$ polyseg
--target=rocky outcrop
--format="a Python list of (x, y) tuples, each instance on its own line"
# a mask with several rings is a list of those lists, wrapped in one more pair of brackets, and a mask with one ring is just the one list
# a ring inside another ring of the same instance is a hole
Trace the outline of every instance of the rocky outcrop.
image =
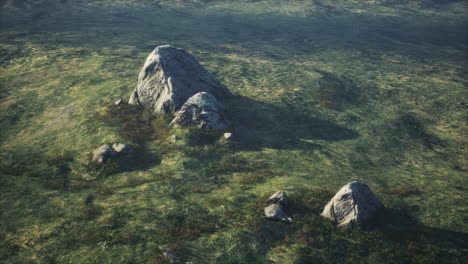
[(277, 191), (279, 192), (275, 192), (268, 200), (266, 203), (271, 204), (264, 208), (264, 213), (266, 218), (272, 220), (273, 220), (290, 223), (292, 222), (292, 219), (287, 215), (286, 211), (288, 207), (288, 203), (289, 201), (286, 192), (281, 191)]
[(230, 126), (230, 122), (225, 119), (224, 112), (224, 108), (222, 104), (212, 95), (206, 92), (200, 92), (189, 98), (186, 103), (185, 103), (172, 121), (170, 125), (177, 124), (194, 126), (198, 126), (200, 128), (204, 128), (222, 130), (226, 129)]
[(107, 161), (111, 158), (117, 156), (118, 154), (110, 145), (106, 144), (93, 151), (93, 155), (92, 162), (99, 164), (105, 163)]
[(380, 211), (384, 209), (384, 205), (382, 203), (373, 193), (365, 183), (354, 181), (342, 187), (336, 195), (329, 201), (322, 212), (322, 216), (326, 217), (335, 221), (340, 226), (346, 226), (359, 229), (367, 229), (372, 225), (371, 221)]
[(192, 56), (183, 50), (167, 45), (157, 47), (148, 57), (139, 75), (138, 84), (131, 96), (128, 104), (134, 104), (153, 109), (157, 113), (163, 112), (170, 113), (179, 110), (188, 99), (197, 93), (202, 92), (208, 92), (221, 100), (232, 95), (230, 91), (223, 85), (211, 74)]
[(99, 165), (104, 163), (113, 158), (121, 155), (125, 155), (130, 153), (134, 151), (133, 150), (129, 145), (121, 143), (116, 143), (111, 147), (110, 145), (106, 144), (93, 151), (93, 155), (92, 162), (93, 162)]

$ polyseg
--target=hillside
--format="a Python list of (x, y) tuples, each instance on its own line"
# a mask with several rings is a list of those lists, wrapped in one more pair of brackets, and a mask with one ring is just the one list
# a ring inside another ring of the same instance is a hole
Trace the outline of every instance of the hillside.
[[(0, 263), (167, 263), (170, 251), (183, 263), (424, 263), (461, 263), (468, 257), (467, 158), (467, 4), (462, 1), (189, 1), (8, 1), (0, 1), (0, 255)], [(118, 98), (128, 101), (146, 57), (155, 47), (165, 44), (176, 46), (190, 53), (235, 95), (226, 104), (237, 142), (231, 145), (222, 139), (222, 133), (191, 128), (170, 128), (171, 115), (157, 115), (132, 105), (114, 106)], [(385, 214), (380, 217), (376, 230), (369, 232), (336, 228), (332, 222), (319, 216), (326, 202), (344, 185), (355, 180), (366, 182), (386, 206)], [(269, 196), (280, 189), (290, 195), (292, 224), (267, 221), (261, 212)], [(90, 163), (92, 152), (102, 144), (129, 143), (137, 152), (99, 167)]]

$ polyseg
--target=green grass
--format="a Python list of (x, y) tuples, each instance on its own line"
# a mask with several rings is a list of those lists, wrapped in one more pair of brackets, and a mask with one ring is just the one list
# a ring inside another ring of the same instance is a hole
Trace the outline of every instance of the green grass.
[[(3, 1), (0, 13), (0, 263), (165, 263), (164, 250), (172, 250), (183, 262), (206, 263), (462, 263), (468, 256), (466, 136), (466, 97), (467, 77), (465, 4), (461, 1), (185, 1)], [(172, 116), (157, 116), (137, 107), (112, 105), (119, 98), (128, 99), (146, 57), (154, 46), (170, 44), (187, 50), (220, 79), (235, 95), (226, 105), (237, 141), (231, 144), (222, 139), (222, 133), (191, 128), (168, 128)], [(342, 185), (354, 180), (365, 181), (388, 207), (372, 232), (339, 229), (319, 215), (325, 204)], [(263, 219), (262, 210), (269, 196), (277, 190), (285, 190), (291, 198), (292, 224), (270, 222)], [(130, 144), (136, 152), (97, 168), (90, 163), (92, 149), (117, 142)], [(171, 135), (178, 135), (182, 140), (172, 142)]]

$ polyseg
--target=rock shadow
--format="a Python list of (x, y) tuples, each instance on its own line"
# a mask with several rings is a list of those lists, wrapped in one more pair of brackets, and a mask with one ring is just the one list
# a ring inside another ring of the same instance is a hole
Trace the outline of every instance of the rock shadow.
[(146, 170), (161, 164), (161, 156), (157, 153), (149, 150), (144, 143), (140, 143), (138, 148), (132, 153), (127, 156), (125, 156), (118, 160), (118, 172), (126, 172)]
[(419, 222), (408, 214), (404, 209), (392, 208), (386, 208), (383, 212), (378, 215), (375, 220), (375, 230), (380, 231), (386, 241), (387, 241), (399, 244), (407, 244), (411, 247), (410, 243), (422, 242), (434, 245), (448, 251), (452, 249), (466, 249), (466, 245), (468, 245), (468, 234), (460, 232), (429, 227)]
[(118, 143), (124, 143), (128, 144), (133, 148), (134, 152), (128, 155), (120, 157), (117, 161), (118, 168), (118, 172), (126, 172), (138, 170), (145, 170), (158, 165), (161, 163), (161, 156), (156, 152), (147, 147), (147, 141), (169, 137), (170, 130), (168, 126), (168, 121), (165, 117), (155, 118), (151, 112), (132, 105), (124, 104), (119, 106), (112, 105), (105, 111), (94, 118), (99, 121), (104, 125), (116, 129), (118, 134), (124, 141)]
[(237, 96), (227, 102), (228, 118), (233, 123), (233, 128), (239, 147), (245, 149), (257, 149), (262, 147), (280, 149), (291, 149), (308, 150), (320, 148), (320, 145), (313, 141), (337, 141), (353, 139), (359, 137), (358, 133), (350, 129), (329, 121), (311, 115), (296, 108), (292, 105), (288, 104), (275, 104), (267, 103), (241, 96)]

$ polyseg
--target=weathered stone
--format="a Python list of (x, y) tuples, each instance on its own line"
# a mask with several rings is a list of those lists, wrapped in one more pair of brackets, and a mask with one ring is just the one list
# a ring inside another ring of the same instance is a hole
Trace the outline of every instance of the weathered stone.
[(288, 205), (289, 200), (286, 193), (287, 192), (281, 191), (276, 191), (268, 200), (268, 202), (269, 204), (274, 203), (281, 204), (285, 206), (286, 208)]
[(106, 144), (93, 151), (93, 155), (92, 162), (99, 164), (105, 163), (107, 161), (111, 158), (117, 155), (118, 153), (108, 145)]
[(118, 154), (122, 154), (123, 155), (128, 154), (132, 152), (133, 152), (133, 150), (129, 145), (121, 143), (114, 143), (112, 147)]
[(200, 92), (188, 99), (186, 103), (185, 103), (172, 121), (170, 125), (176, 124), (197, 126), (200, 128), (216, 129), (221, 130), (228, 128), (230, 126), (230, 122), (225, 119), (224, 114), (224, 108), (217, 100), (214, 96), (208, 93), (204, 92)]
[(233, 138), (233, 134), (231, 133), (224, 133), (224, 138), (228, 140), (232, 140)]
[(114, 104), (117, 106), (118, 106), (124, 103), (122, 99), (118, 99), (117, 102), (116, 100)]
[(340, 226), (347, 226), (359, 229), (368, 229), (371, 224), (371, 220), (375, 217), (377, 213), (384, 209), (384, 205), (382, 203), (373, 193), (365, 183), (354, 181), (342, 187), (339, 191), (327, 204), (322, 212), (322, 216), (326, 217), (335, 221)]
[(183, 50), (167, 45), (157, 47), (148, 57), (139, 75), (138, 85), (132, 94), (128, 104), (134, 104), (153, 109), (157, 113), (163, 112), (170, 113), (179, 110), (188, 99), (197, 93), (202, 92), (209, 92), (219, 99), (223, 99), (233, 94), (210, 73), (192, 56)]
[(278, 204), (271, 204), (264, 208), (264, 213), (267, 219), (280, 221), (285, 222), (292, 222), (292, 219), (289, 217), (288, 216)]

